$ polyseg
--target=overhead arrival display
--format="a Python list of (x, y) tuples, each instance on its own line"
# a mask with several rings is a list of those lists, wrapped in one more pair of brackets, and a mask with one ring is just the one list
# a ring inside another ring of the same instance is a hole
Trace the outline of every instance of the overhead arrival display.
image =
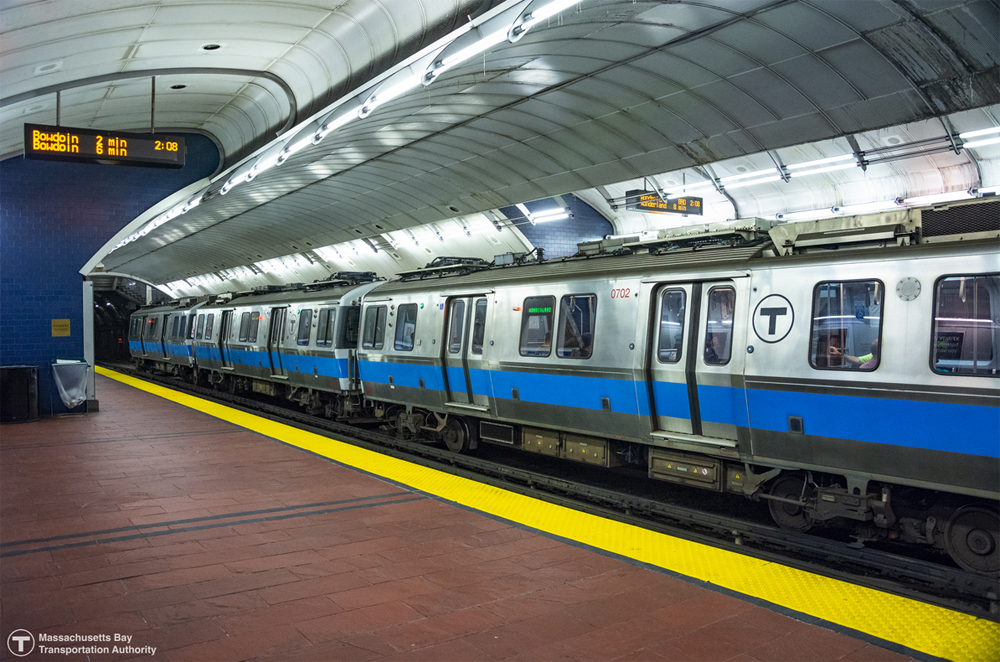
[(74, 162), (151, 167), (183, 167), (185, 158), (184, 137), (169, 135), (125, 133), (46, 125), (24, 124), (25, 158)]

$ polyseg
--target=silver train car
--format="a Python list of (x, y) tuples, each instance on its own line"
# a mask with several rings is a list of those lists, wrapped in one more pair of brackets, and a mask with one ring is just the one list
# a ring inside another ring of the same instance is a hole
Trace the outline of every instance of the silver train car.
[[(459, 453), (486, 442), (603, 466), (640, 465), (652, 478), (764, 500), (778, 525), (795, 530), (846, 524), (860, 540), (890, 539), (937, 546), (968, 571), (1000, 575), (1000, 264), (994, 232), (924, 241), (915, 223), (884, 216), (867, 226), (821, 222), (787, 225), (740, 221), (710, 228), (700, 235), (676, 233), (611, 254), (610, 242), (582, 246), (578, 258), (502, 266), (459, 260), (335, 294), (292, 290), (245, 297), (202, 307), (198, 315), (216, 315), (214, 332), (194, 341), (197, 371), (217, 385), (283, 396), (329, 416), (372, 416), (402, 436), (439, 441)], [(358, 335), (327, 335), (320, 330), (324, 308)], [(255, 316), (259, 321), (255, 343), (249, 341)]]
[(193, 378), (195, 374), (195, 363), (193, 351), (193, 326), (196, 313), (207, 302), (207, 298), (189, 298), (143, 308), (131, 315), (128, 336), (130, 354), (140, 368), (159, 371), (183, 378)]
[(210, 384), (225, 386), (230, 392), (255, 392), (286, 399), (305, 407), (308, 412), (333, 418), (345, 416), (357, 411), (361, 403), (356, 353), (361, 296), (379, 284), (374, 273), (339, 273), (320, 283), (269, 288), (227, 300), (217, 300), (199, 309), (193, 325), (193, 352), (199, 368), (199, 378)]

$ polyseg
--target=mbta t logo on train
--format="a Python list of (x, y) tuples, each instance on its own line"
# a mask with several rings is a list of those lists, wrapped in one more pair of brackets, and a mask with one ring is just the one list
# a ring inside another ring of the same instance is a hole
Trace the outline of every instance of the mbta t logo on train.
[(765, 297), (758, 303), (752, 318), (753, 329), (758, 338), (767, 343), (776, 343), (786, 338), (793, 325), (794, 319), (794, 313), (792, 305), (783, 295), (772, 294)]

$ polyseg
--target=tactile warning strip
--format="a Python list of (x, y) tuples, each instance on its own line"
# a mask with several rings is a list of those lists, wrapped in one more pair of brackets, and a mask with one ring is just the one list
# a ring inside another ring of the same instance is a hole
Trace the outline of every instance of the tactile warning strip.
[(982, 661), (1000, 659), (1000, 624), (931, 605), (746, 556), (594, 516), (363, 449), (98, 367), (99, 374), (319, 455), (488, 514), (709, 583), (932, 656), (954, 660)]

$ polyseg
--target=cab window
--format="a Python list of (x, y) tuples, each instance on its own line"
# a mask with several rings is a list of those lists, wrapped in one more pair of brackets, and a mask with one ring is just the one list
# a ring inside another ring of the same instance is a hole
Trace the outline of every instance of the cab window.
[(724, 365), (728, 364), (731, 354), (735, 300), (735, 291), (733, 287), (713, 287), (708, 294), (708, 308), (706, 316), (706, 328), (704, 358), (704, 362), (709, 365)]
[(931, 347), (931, 366), (936, 373), (952, 375), (997, 376), (1000, 364), (1000, 274), (952, 276), (939, 279), (935, 286), (934, 299), (933, 340)]
[(551, 342), (555, 300), (554, 296), (542, 296), (538, 297), (529, 297), (524, 300), (521, 324), (520, 341), (520, 355), (525, 356), (543, 357), (551, 355)]
[(300, 346), (305, 346), (309, 344), (313, 313), (313, 309), (305, 309), (299, 312), (299, 319), (297, 337), (297, 344)]
[(884, 287), (879, 280), (820, 282), (814, 289), (812, 313), (810, 349), (810, 364), (813, 368), (833, 370), (856, 370), (871, 371), (878, 367), (880, 355), (879, 349)]
[(401, 304), (397, 310), (396, 332), (394, 346), (395, 350), (408, 351), (412, 351), (414, 344), (415, 325), (417, 316), (417, 303)]
[(597, 298), (595, 294), (578, 294), (563, 296), (560, 301), (559, 314), (559, 324), (557, 350), (557, 356), (564, 358), (588, 359), (592, 354), (593, 348)]

